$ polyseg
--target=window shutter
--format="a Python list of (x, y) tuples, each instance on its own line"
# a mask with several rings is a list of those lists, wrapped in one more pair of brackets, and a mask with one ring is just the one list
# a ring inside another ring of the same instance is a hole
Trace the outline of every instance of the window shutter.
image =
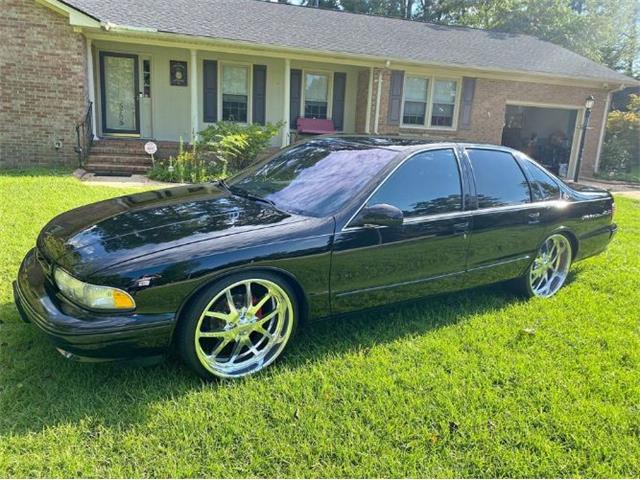
[(333, 96), (332, 119), (336, 130), (342, 131), (344, 128), (344, 113), (345, 101), (346, 79), (346, 73), (338, 72), (334, 72), (333, 89)]
[(461, 105), (459, 119), (459, 129), (471, 129), (471, 115), (474, 95), (476, 78), (464, 77), (462, 82)]
[(290, 129), (297, 129), (297, 119), (300, 117), (302, 85), (302, 70), (292, 69), (290, 72)]
[(264, 125), (266, 121), (266, 83), (267, 67), (264, 65), (253, 65), (253, 93), (252, 108), (253, 112), (252, 119), (253, 123)]
[(204, 122), (213, 123), (217, 122), (217, 61), (209, 60), (203, 60), (203, 102)]
[(401, 107), (403, 90), (404, 72), (395, 70), (391, 72), (391, 77), (389, 97), (388, 125), (399, 125), (400, 121)]

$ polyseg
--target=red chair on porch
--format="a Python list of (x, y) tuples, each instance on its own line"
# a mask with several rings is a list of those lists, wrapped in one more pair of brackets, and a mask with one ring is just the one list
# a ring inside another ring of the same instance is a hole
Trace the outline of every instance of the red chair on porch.
[(337, 131), (332, 120), (330, 119), (323, 119), (303, 118), (301, 117), (297, 119), (297, 133), (302, 134), (319, 135), (336, 133)]

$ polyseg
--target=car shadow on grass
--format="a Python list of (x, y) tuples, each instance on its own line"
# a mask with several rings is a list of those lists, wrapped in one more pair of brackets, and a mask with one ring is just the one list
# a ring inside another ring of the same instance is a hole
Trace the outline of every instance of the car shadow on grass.
[[(127, 363), (105, 364), (81, 364), (65, 360), (36, 328), (20, 321), (13, 305), (9, 303), (0, 306), (5, 318), (1, 331), (0, 354), (0, 436), (43, 431), (41, 429), (61, 424), (82, 422), (95, 425), (124, 427), (145, 421), (151, 405), (184, 396), (201, 389), (237, 388), (233, 381), (206, 382), (197, 378), (172, 355), (169, 361), (153, 367), (138, 367)], [(306, 324), (281, 361), (253, 378), (258, 381), (278, 374), (280, 368), (287, 371), (306, 368), (328, 356), (335, 357), (411, 336), (423, 335), (435, 330), (451, 326), (489, 310), (496, 311), (523, 300), (502, 285), (498, 284), (457, 293), (437, 296), (409, 303), (324, 320)]]

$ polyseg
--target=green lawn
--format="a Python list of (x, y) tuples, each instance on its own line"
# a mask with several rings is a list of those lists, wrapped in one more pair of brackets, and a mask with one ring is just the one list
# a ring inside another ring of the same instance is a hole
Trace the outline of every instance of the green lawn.
[(38, 230), (54, 215), (70, 208), (126, 192), (122, 189), (87, 186), (68, 176), (33, 170), (24, 174), (0, 173), (0, 477), (149, 477), (239, 477), (446, 476), (475, 477), (640, 476), (640, 202), (618, 198), (619, 235), (606, 253), (574, 266), (570, 284), (551, 300), (522, 301), (499, 286), (426, 300), (410, 306), (316, 324), (301, 334), (284, 359), (258, 376), (239, 381), (203, 383), (175, 360), (153, 368), (70, 363), (62, 358), (33, 326), (22, 323), (12, 302), (11, 284), (23, 255), (33, 246)]

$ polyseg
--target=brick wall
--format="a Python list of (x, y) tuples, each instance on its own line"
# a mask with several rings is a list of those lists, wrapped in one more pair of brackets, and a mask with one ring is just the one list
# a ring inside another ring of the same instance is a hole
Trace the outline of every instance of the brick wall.
[[(0, 29), (2, 36), (0, 47), (0, 167), (34, 164), (54, 165), (59, 164), (73, 165), (78, 159), (74, 149), (76, 140), (75, 125), (82, 118), (87, 102), (85, 66), (86, 59), (84, 38), (69, 26), (68, 19), (30, 0), (0, 0)], [(62, 141), (61, 149), (55, 149), (55, 141)]]
[(369, 83), (369, 70), (361, 70), (358, 75), (358, 81), (356, 101), (356, 118), (355, 129), (356, 133), (366, 133), (366, 124), (367, 106)]
[(388, 124), (389, 90), (391, 71), (387, 69), (375, 70), (372, 115), (375, 115), (375, 97), (378, 75), (382, 70), (382, 85), (378, 132), (382, 134), (405, 134), (420, 135), (431, 138), (449, 138), (462, 139), (470, 141), (500, 144), (501, 142), (507, 102), (528, 102), (554, 105), (583, 105), (586, 97), (592, 94), (596, 100), (585, 142), (585, 147), (581, 175), (590, 177), (594, 171), (600, 134), (603, 127), (603, 118), (607, 95), (607, 90), (592, 88), (565, 86), (528, 82), (483, 79), (477, 78), (472, 109), (471, 129), (452, 131), (441, 131), (408, 129)]

